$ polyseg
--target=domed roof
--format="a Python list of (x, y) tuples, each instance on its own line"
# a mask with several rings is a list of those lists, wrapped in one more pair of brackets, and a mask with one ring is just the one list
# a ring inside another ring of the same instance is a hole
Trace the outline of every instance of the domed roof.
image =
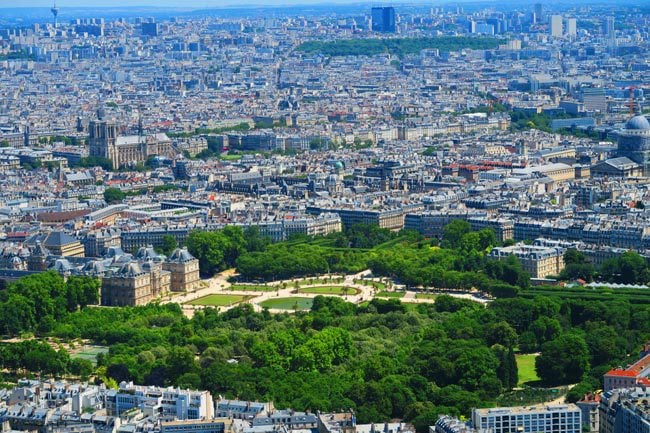
[(626, 124), (626, 129), (631, 130), (650, 130), (650, 124), (645, 116), (639, 115), (630, 119)]

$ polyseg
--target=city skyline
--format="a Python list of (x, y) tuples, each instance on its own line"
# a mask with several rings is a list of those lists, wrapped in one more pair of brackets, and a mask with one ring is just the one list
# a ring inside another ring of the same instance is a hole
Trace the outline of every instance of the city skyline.
[[(468, 0), (457, 0), (452, 2), (444, 0), (433, 1), (417, 0), (406, 3), (402, 2), (392, 2), (388, 0), (361, 1), (357, 0), (333, 0), (326, 2), (322, 0), (277, 0), (273, 1), (249, 0), (236, 1), (232, 0), (192, 0), (181, 2), (177, 0), (117, 0), (113, 1), (107, 0), (94, 0), (90, 1), (76, 0), (65, 0), (56, 3), (59, 8), (75, 8), (79, 7), (100, 8), (123, 7), (158, 7), (186, 9), (191, 8), (228, 8), (242, 6), (252, 7), (256, 6), (265, 7), (312, 5), (325, 5), (333, 3), (344, 5), (371, 5), (375, 4), (388, 5), (422, 5), (429, 4), (433, 6), (450, 5), (462, 3), (485, 4), (495, 3), (506, 4), (522, 4), (514, 0), (499, 2), (495, 0), (484, 0), (480, 1)], [(7, 0), (0, 0), (0, 9), (7, 8), (50, 8), (54, 2), (46, 0), (25, 0), (18, 5), (14, 2)], [(621, 0), (604, 0), (598, 1), (578, 0), (573, 4), (631, 4)], [(522, 6), (533, 6), (537, 1), (525, 2)], [(562, 4), (559, 2), (544, 3), (545, 6)], [(631, 3), (634, 4), (643, 4), (643, 0)]]

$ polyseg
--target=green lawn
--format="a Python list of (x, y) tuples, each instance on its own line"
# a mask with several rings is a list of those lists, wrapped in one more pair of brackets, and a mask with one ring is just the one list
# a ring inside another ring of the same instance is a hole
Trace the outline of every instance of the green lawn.
[[(345, 279), (341, 277), (333, 277), (332, 279), (326, 278), (315, 278), (298, 281), (299, 286), (310, 285), (324, 285), (334, 283), (342, 283)], [(294, 283), (290, 283), (290, 285), (295, 285), (295, 281)]]
[(404, 292), (384, 291), (378, 291), (376, 295), (377, 297), (396, 298), (400, 298), (404, 297), (405, 293)]
[(301, 293), (321, 294), (334, 295), (354, 295), (359, 293), (359, 290), (352, 287), (340, 286), (317, 286), (315, 287), (303, 288), (298, 291)]
[(354, 280), (355, 285), (356, 284), (373, 287), (378, 290), (382, 291), (386, 289), (386, 284), (382, 282), (370, 280), (360, 279)]
[(239, 295), (212, 294), (192, 301), (187, 302), (187, 304), (192, 305), (215, 306), (228, 306), (242, 302), (251, 298), (251, 296)]
[(269, 299), (259, 304), (262, 306), (271, 309), (294, 310), (296, 309), (301, 310), (308, 310), (312, 308), (313, 302), (312, 298), (296, 297), (287, 297), (285, 298)]
[(109, 350), (108, 347), (102, 346), (85, 346), (82, 350), (78, 352), (74, 352), (70, 354), (71, 358), (77, 358), (89, 360), (95, 365), (97, 364), (97, 355), (101, 353), (107, 354)]
[(538, 355), (532, 354), (526, 354), (524, 355), (516, 355), (516, 359), (518, 370), (518, 386), (529, 382), (534, 382), (540, 380), (535, 370), (535, 360)]
[(435, 299), (440, 295), (435, 294), (425, 293), (417, 293), (415, 296), (416, 299)]
[(241, 159), (241, 155), (237, 154), (222, 154), (219, 158), (225, 161), (236, 161)]
[(236, 291), (242, 291), (265, 292), (269, 292), (278, 290), (278, 287), (269, 285), (270, 286), (258, 285), (238, 284), (234, 284), (230, 286), (229, 290)]

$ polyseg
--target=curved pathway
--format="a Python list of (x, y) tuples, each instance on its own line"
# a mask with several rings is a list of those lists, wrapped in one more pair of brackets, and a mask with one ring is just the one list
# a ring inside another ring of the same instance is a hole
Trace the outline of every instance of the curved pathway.
[[(230, 269), (219, 274), (212, 278), (202, 281), (202, 287), (192, 292), (173, 294), (161, 303), (179, 303), (182, 307), (184, 314), (188, 317), (192, 317), (195, 311), (208, 307), (201, 305), (192, 305), (187, 303), (209, 295), (220, 294), (251, 296), (253, 297), (243, 302), (251, 303), (255, 311), (259, 312), (263, 310), (262, 303), (267, 300), (293, 297), (314, 298), (319, 295), (340, 297), (349, 302), (357, 304), (374, 299), (378, 290), (371, 285), (364, 285), (356, 282), (369, 273), (367, 271), (345, 276), (342, 282), (340, 282), (341, 276), (332, 276), (331, 280), (327, 277), (302, 278), (274, 281), (266, 284), (270, 287), (277, 287), (277, 290), (269, 291), (253, 291), (231, 290), (232, 284), (226, 280), (236, 273), (234, 269)], [(347, 295), (306, 293), (301, 291), (323, 286), (343, 286), (355, 289), (356, 293)], [(434, 303), (436, 299), (424, 298), (417, 298), (415, 291), (406, 291), (403, 298), (395, 298), (408, 303)], [(461, 298), (470, 299), (484, 304), (489, 301), (469, 293), (448, 293), (449, 295)], [(299, 288), (295, 288), (295, 283), (308, 281), (313, 279), (324, 280), (313, 284), (300, 284)], [(223, 312), (233, 308), (240, 303), (236, 303), (228, 306), (214, 306)], [(291, 310), (281, 309), (268, 309), (272, 313), (280, 313), (291, 312)], [(403, 289), (402, 285), (394, 285), (393, 289)], [(380, 282), (380, 279), (373, 278), (366, 281)], [(388, 299), (384, 297), (377, 297), (381, 299)]]

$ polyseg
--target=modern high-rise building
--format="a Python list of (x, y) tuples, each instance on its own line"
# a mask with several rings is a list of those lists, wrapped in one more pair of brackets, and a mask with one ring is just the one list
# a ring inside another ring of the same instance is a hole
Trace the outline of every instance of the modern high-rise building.
[(563, 20), (561, 15), (552, 15), (550, 19), (550, 35), (555, 38), (561, 38), (563, 35)]
[(605, 35), (607, 36), (611, 36), (614, 32), (615, 31), (614, 26), (614, 17), (612, 16), (608, 16), (605, 21), (603, 30)]
[(577, 34), (577, 22), (576, 18), (568, 18), (567, 21), (566, 35), (570, 38), (575, 38)]
[(514, 432), (525, 433), (581, 433), (582, 428), (580, 408), (573, 404), (561, 405), (536, 406), (522, 407), (511, 407), (484, 409), (472, 409), (472, 424), (474, 428), (482, 432), (501, 433), (510, 433)]
[(541, 3), (536, 3), (534, 6), (534, 12), (535, 24), (541, 23), (543, 18), (543, 7)]
[(373, 7), (371, 11), (372, 27), (372, 31), (377, 32), (390, 33), (394, 33), (396, 30), (396, 26), (395, 9), (392, 7)]
[(615, 22), (613, 16), (608, 16), (604, 24), (603, 32), (607, 39), (610, 46), (616, 45), (616, 41)]

